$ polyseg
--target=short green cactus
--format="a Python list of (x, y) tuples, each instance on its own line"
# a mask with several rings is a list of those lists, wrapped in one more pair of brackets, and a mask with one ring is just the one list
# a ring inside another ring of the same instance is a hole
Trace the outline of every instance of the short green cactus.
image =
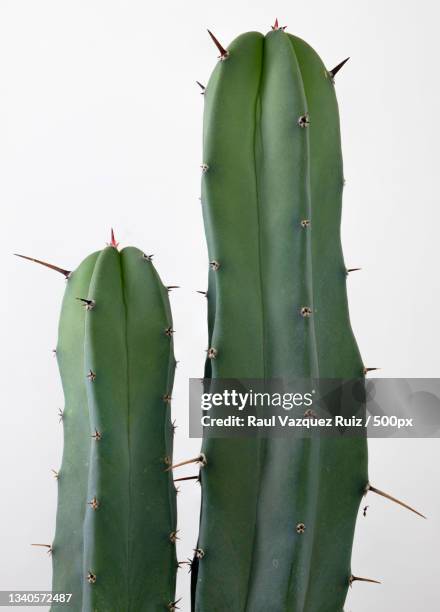
[(172, 321), (167, 288), (163, 286), (149, 256), (132, 247), (118, 251), (114, 238), (110, 246), (89, 256), (71, 273), (61, 270), (68, 278), (59, 326), (59, 338), (56, 351), (65, 397), (65, 406), (62, 416), (64, 431), (64, 449), (62, 465), (58, 474), (58, 507), (55, 539), (51, 548), (53, 564), (53, 590), (73, 593), (73, 610), (87, 612), (98, 610), (149, 612), (174, 609), (176, 570), (176, 492), (171, 473), (167, 468), (172, 463), (173, 429), (170, 418), (170, 405), (175, 365), (173, 352)]
[[(253, 31), (238, 37), (226, 50), (211, 33), (221, 57), (204, 91), (205, 96), (202, 204), (210, 261), (208, 296), (209, 349), (205, 376), (214, 378), (273, 379), (317, 378), (360, 379), (366, 374), (350, 325), (346, 291), (347, 272), (340, 242), (341, 203), (344, 182), (338, 110), (333, 78), (344, 62), (329, 72), (315, 51), (301, 39), (286, 33), (277, 23), (267, 37)], [(205, 439), (202, 450), (207, 464), (201, 469), (202, 503), (199, 539), (194, 563), (193, 608), (196, 612), (211, 610), (240, 612), (341, 612), (352, 577), (350, 561), (355, 524), (360, 502), (368, 489), (366, 439), (360, 437), (343, 439)]]

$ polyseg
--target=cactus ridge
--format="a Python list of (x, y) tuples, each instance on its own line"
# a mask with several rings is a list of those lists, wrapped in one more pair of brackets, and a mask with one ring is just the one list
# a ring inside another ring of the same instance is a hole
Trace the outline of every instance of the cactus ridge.
[(59, 339), (56, 351), (65, 397), (65, 408), (63, 412), (64, 450), (58, 481), (59, 488), (56, 533), (53, 546), (53, 590), (75, 593), (75, 611), (119, 610), (151, 612), (168, 607), (175, 600), (176, 558), (176, 492), (171, 474), (166, 471), (166, 458), (172, 457), (173, 437), (169, 404), (163, 397), (171, 395), (175, 365), (172, 336), (165, 333), (173, 327), (167, 291), (148, 257), (136, 248), (128, 247), (119, 252), (113, 234), (109, 247), (89, 256), (69, 275), (59, 326)]
[[(227, 49), (227, 61), (218, 63), (207, 85), (205, 95), (202, 203), (209, 255), (208, 313), (209, 347), (205, 377), (293, 380), (297, 378), (362, 378), (364, 367), (350, 326), (346, 292), (346, 272), (340, 240), (340, 225), (343, 178), (338, 111), (332, 76), (311, 47), (276, 24), (266, 37), (253, 31), (238, 37)], [(368, 479), (365, 439), (313, 440), (264, 439), (206, 439), (202, 447), (208, 463), (201, 471), (202, 505), (198, 548), (205, 551), (193, 570), (193, 610), (215, 609), (236, 612), (331, 612), (342, 609), (352, 573), (350, 561), (355, 521)]]

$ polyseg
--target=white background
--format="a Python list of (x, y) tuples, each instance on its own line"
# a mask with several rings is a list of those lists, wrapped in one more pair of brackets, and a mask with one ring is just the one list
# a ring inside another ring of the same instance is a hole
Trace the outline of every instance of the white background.
[[(367, 2), (310, 0), (306, 3), (233, 0), (149, 3), (145, 1), (89, 0), (0, 0), (0, 166), (2, 301), (0, 466), (1, 472), (0, 541), (1, 589), (50, 589), (51, 563), (44, 550), (30, 547), (31, 542), (52, 542), (56, 504), (56, 483), (49, 469), (60, 466), (62, 434), (56, 413), (63, 403), (56, 364), (51, 352), (56, 343), (57, 319), (65, 282), (60, 275), (14, 258), (12, 252), (23, 252), (70, 268), (107, 241), (111, 225), (123, 245), (133, 244), (155, 255), (155, 263), (165, 283), (183, 287), (172, 294), (179, 364), (172, 408), (178, 423), (175, 459), (187, 458), (197, 453), (200, 441), (187, 439), (187, 378), (201, 376), (206, 345), (205, 302), (195, 291), (206, 287), (207, 261), (199, 199), (203, 99), (194, 80), (206, 82), (218, 56), (205, 31), (210, 26), (225, 45), (244, 30), (267, 30), (277, 15), (284, 26), (313, 45), (331, 68), (349, 54), (351, 59), (336, 80), (341, 112), (347, 184), (344, 203), (343, 238), (347, 266), (364, 268), (348, 279), (353, 326), (367, 366), (381, 366), (381, 376), (440, 376), (437, 347), (440, 327), (438, 268), (439, 257), (438, 160), (439, 127), (438, 4), (429, 0), (371, 0)], [(381, 441), (370, 442), (371, 483), (412, 503), (430, 516), (426, 522), (384, 500), (370, 498), (367, 519), (360, 515), (354, 548), (353, 571), (359, 575), (383, 580), (383, 585), (354, 584), (345, 611), (411, 612), (422, 607), (425, 612), (438, 610), (439, 481), (440, 447), (439, 441)], [(196, 540), (199, 490), (191, 481), (181, 486), (179, 559), (190, 556)], [(189, 612), (187, 572), (182, 569), (178, 589), (183, 612)]]

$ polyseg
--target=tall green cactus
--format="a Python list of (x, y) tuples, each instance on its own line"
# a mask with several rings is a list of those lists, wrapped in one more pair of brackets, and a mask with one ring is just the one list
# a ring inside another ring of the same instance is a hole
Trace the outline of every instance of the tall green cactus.
[[(209, 343), (206, 376), (216, 378), (285, 379), (316, 377), (346, 379), (360, 378), (366, 373), (350, 326), (346, 290), (347, 273), (340, 242), (341, 201), (344, 184), (338, 110), (333, 80), (338, 68), (329, 72), (314, 50), (302, 40), (288, 34), (276, 24), (267, 36), (252, 32), (241, 35), (226, 49), (212, 36), (221, 56), (205, 90), (202, 202), (210, 262), (208, 297)], [(197, 612), (216, 611), (253, 612), (340, 612), (353, 579), (350, 558), (358, 508), (368, 486), (366, 441), (363, 437), (346, 439), (205, 439), (203, 449), (201, 522), (193, 575), (193, 609)]]
[(173, 352), (172, 321), (167, 289), (161, 282), (149, 256), (130, 246), (119, 252), (113, 238), (111, 246), (89, 256), (71, 273), (63, 271), (68, 278), (59, 326), (59, 338), (56, 351), (65, 397), (65, 406), (62, 416), (64, 428), (64, 449), (62, 465), (58, 474), (58, 507), (55, 539), (51, 548), (53, 563), (53, 590), (73, 593), (73, 610), (86, 612), (99, 611), (155, 612), (175, 609), (176, 552), (176, 493), (171, 474), (167, 469), (171, 462), (173, 433), (170, 417), (170, 405), (175, 365)]

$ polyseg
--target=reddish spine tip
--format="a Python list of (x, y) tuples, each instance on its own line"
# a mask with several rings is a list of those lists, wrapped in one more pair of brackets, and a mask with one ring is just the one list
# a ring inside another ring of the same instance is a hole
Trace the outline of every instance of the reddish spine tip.
[(119, 244), (116, 240), (113, 228), (111, 228), (111, 239), (109, 245), (110, 246), (116, 249), (118, 248)]
[(285, 31), (286, 27), (287, 26), (280, 26), (279, 23), (278, 18), (276, 18), (275, 22), (271, 29), (274, 31), (279, 31), (277, 30)]

